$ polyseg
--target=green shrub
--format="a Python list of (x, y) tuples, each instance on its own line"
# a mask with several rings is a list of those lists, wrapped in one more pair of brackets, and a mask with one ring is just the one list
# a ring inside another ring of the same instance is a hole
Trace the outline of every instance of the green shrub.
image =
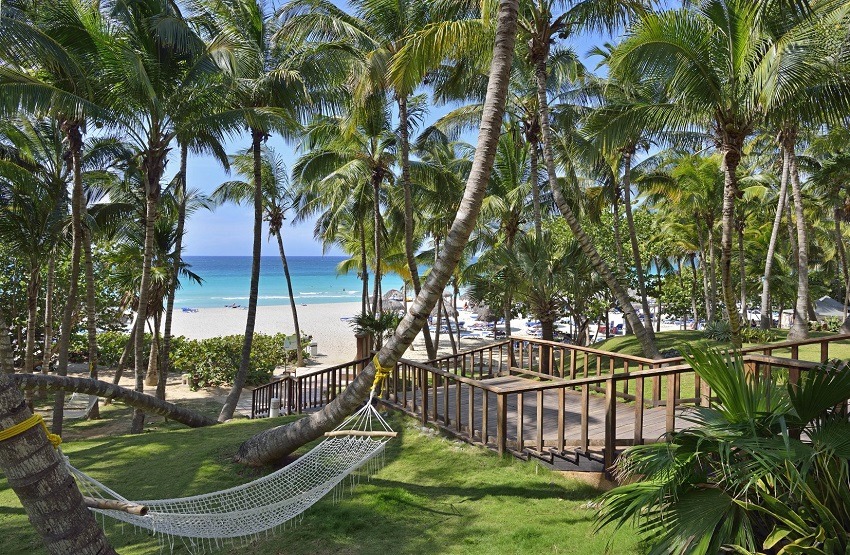
[(705, 337), (722, 343), (729, 343), (731, 340), (731, 331), (729, 323), (723, 320), (717, 320), (712, 322), (708, 322), (706, 325), (703, 333)]
[[(222, 385), (232, 382), (241, 360), (243, 336), (234, 335), (200, 340), (188, 339), (182, 336), (172, 337), (170, 357), (172, 373), (188, 373), (193, 388)], [(252, 345), (252, 353), (246, 383), (251, 386), (267, 383), (276, 367), (296, 360), (295, 350), (283, 350), (285, 334), (265, 335), (255, 333)], [(129, 333), (106, 331), (98, 333), (99, 364), (106, 366), (116, 366), (129, 338)], [(88, 350), (86, 334), (75, 334), (71, 340), (71, 361), (82, 362), (87, 360)], [(146, 355), (150, 352), (151, 334), (145, 334), (144, 351)], [(126, 362), (129, 366), (133, 360), (132, 349)], [(305, 337), (301, 347), (309, 345), (310, 339)]]
[(742, 341), (747, 343), (760, 344), (770, 343), (777, 340), (778, 336), (774, 330), (767, 329), (767, 330), (755, 327), (743, 327), (741, 330)]
[(835, 317), (827, 317), (820, 321), (809, 321), (809, 329), (813, 331), (826, 331), (834, 333), (838, 333), (843, 323), (842, 319)]
[[(180, 337), (173, 343), (170, 357), (173, 371), (190, 374), (190, 382), (193, 388), (216, 386), (232, 382), (240, 365), (243, 341), (243, 335), (233, 335), (199, 340), (191, 340)], [(285, 334), (265, 335), (255, 333), (252, 345), (252, 352), (246, 381), (246, 385), (259, 385), (269, 381), (275, 368), (294, 361), (296, 357), (295, 350), (283, 350)]]

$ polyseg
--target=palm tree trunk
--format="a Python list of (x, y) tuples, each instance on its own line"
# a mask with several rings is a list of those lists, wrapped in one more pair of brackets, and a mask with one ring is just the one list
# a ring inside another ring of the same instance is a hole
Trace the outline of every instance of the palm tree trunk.
[[(40, 426), (35, 426), (24, 432), (0, 443), (0, 470), (24, 507), (30, 522), (42, 538), (48, 552), (52, 554), (107, 555), (116, 553), (109, 543), (93, 514), (85, 505), (82, 496), (59, 451), (51, 446), (46, 435)], [(29, 418), (32, 413), (24, 405), (24, 397), (9, 375), (0, 373), (0, 429), (6, 429)]]
[[(392, 367), (410, 345), (436, 304), (458, 263), (476, 222), (491, 173), (504, 112), (515, 43), (518, 0), (500, 0), (496, 36), (478, 142), (463, 198), (459, 207), (439, 260), (428, 276), (412, 306), (390, 339), (377, 355), (382, 367)], [(288, 425), (271, 429), (251, 438), (240, 446), (236, 459), (249, 464), (258, 465), (278, 460), (303, 444), (319, 437), (358, 408), (368, 397), (375, 374), (375, 364), (371, 362), (343, 392), (321, 410)]]
[(772, 308), (770, 305), (770, 281), (776, 246), (787, 197), (787, 186), (789, 174), (789, 160), (783, 148), (782, 153), (783, 160), (779, 194), (777, 202), (777, 206), (767, 252), (764, 273), (762, 279), (762, 287), (760, 313), (761, 315), (760, 325), (762, 329), (769, 329), (772, 325)]
[(622, 244), (622, 235), (620, 223), (619, 204), (619, 188), (615, 183), (613, 187), (612, 200), (613, 231), (615, 244), (615, 258), (616, 268), (621, 278), (625, 278), (626, 274)]
[(366, 249), (365, 227), (361, 222), (359, 226), (360, 230), (360, 255), (361, 259), (360, 263), (361, 269), (362, 288), (361, 303), (361, 314), (365, 315), (367, 312), (369, 291), (368, 280), (368, 267)]
[(151, 342), (148, 360), (147, 370), (145, 378), (145, 386), (157, 386), (159, 382), (159, 366), (160, 322), (161, 315), (156, 312), (153, 316), (153, 325), (151, 331)]
[(382, 225), (380, 210), (380, 189), (383, 176), (382, 172), (376, 172), (372, 174), (373, 197), (374, 237), (375, 271), (375, 275), (373, 299), (372, 310), (376, 316), (380, 315), (382, 311), (380, 289), (382, 267), (381, 262), (382, 253), (380, 240)]
[[(409, 142), (407, 100), (407, 95), (398, 94), (398, 102), (400, 129), (401, 170), (401, 178), (404, 195), (405, 240), (405, 253), (408, 269), (415, 294), (418, 295), (421, 289), (421, 284), (416, 261), (413, 242), (415, 222), (414, 223), (412, 193), (410, 183)], [(429, 360), (434, 360), (437, 356), (427, 321), (422, 330), (426, 351)]]
[(542, 237), (542, 217), (540, 197), (539, 174), (539, 163), (538, 140), (529, 141), (530, 155), (530, 173), (529, 177), (531, 182), (532, 190), (533, 216), (535, 233), (537, 237)]
[(695, 260), (695, 254), (691, 253), (689, 256), (692, 273), (691, 296), (692, 311), (695, 324), (694, 330), (698, 328), (699, 317), (698, 310), (698, 304), (696, 299), (698, 278)]
[[(44, 337), (41, 374), (48, 374), (53, 352), (53, 301), (55, 282), (55, 255), (51, 254), (48, 265), (45, 301), (44, 332)], [(35, 397), (42, 399), (46, 397), (46, 389), (44, 390), (39, 390)]]
[[(98, 355), (96, 313), (96, 301), (94, 279), (92, 244), (92, 237), (91, 230), (85, 226), (83, 230), (84, 246), (84, 260), (86, 284), (86, 308), (87, 330), (89, 375), (92, 379), (98, 379)], [(94, 420), (100, 418), (98, 402), (96, 398), (86, 414), (86, 418)]]
[(0, 306), (0, 373), (5, 374), (14, 374), (13, 353), (9, 337), (9, 326), (6, 320), (4, 310)]
[(112, 383), (117, 384), (120, 382), (127, 359), (134, 347), (136, 334), (136, 327), (134, 324), (130, 331), (129, 337), (124, 349), (119, 359), (116, 371)]
[(249, 367), (256, 318), (261, 259), (263, 202), (261, 145), (265, 133), (252, 128), (252, 149), (254, 161), (254, 218), (252, 264), (247, 318), (240, 364), (230, 391), (223, 406), (218, 418), (220, 423), (233, 418), (237, 404), (246, 380)]
[(275, 233), (277, 240), (280, 255), (287, 286), (294, 327), (294, 331), (296, 338), (296, 348), (297, 366), (301, 367), (305, 366), (303, 351), (301, 344), (301, 334), (296, 305), (286, 256), (280, 230), (278, 229)]
[(34, 372), (35, 364), (34, 356), (35, 346), (35, 337), (38, 318), (38, 299), (41, 283), (41, 275), (40, 268), (35, 264), (30, 270), (29, 280), (27, 284), (27, 304), (28, 312), (24, 361), (24, 372), (29, 373)]
[(744, 244), (744, 222), (743, 217), (738, 219), (736, 227), (737, 228), (738, 242), (739, 278), (740, 276), (740, 292), (741, 314), (742, 322), (748, 326), (747, 307), (746, 272)]
[[(81, 220), (83, 197), (83, 189), (81, 167), (82, 133), (78, 122), (63, 122), (62, 126), (68, 140), (68, 147), (71, 154), (71, 159), (73, 178), (73, 185), (71, 202), (72, 222), (72, 237), (71, 268), (69, 276), (69, 286), (60, 329), (58, 366), (57, 371), (58, 375), (63, 376), (67, 375), (69, 355), (70, 338), (72, 333), (74, 312), (76, 308), (82, 244), (82, 229)], [(54, 434), (61, 435), (62, 431), (64, 412), (64, 392), (59, 391), (55, 394), (51, 427)]]
[(709, 273), (709, 300), (710, 312), (709, 321), (714, 321), (717, 316), (717, 281), (715, 244), (714, 227), (713, 222), (709, 222), (707, 235), (708, 247), (708, 264), (707, 268)]
[[(646, 289), (645, 278), (636, 233), (631, 203), (631, 192), (630, 177), (633, 147), (629, 147), (623, 154), (624, 162), (623, 190), (624, 192), (624, 207), (626, 215), (634, 266), (637, 276), (638, 291), (641, 299), (641, 305), (646, 318), (646, 326), (648, 335), (654, 340), (654, 334), (652, 330), (652, 319), (650, 315), (649, 307)], [(660, 320), (660, 311), (657, 318)]]
[(187, 170), (188, 144), (180, 143), (180, 167), (176, 193), (178, 197), (178, 218), (175, 239), (174, 254), (170, 270), (162, 345), (160, 356), (160, 371), (161, 375), (157, 386), (156, 397), (164, 400), (166, 396), (166, 384), (170, 369), (170, 354), (172, 335), (172, 325), (174, 305), (180, 266), (182, 258), (182, 243), (185, 226), (187, 195)]
[(450, 318), (445, 302), (442, 302), (442, 313), (445, 318), (446, 324), (449, 330), (448, 335), (453, 354), (457, 354), (458, 350), (454, 335), (451, 329), (451, 322)]
[(708, 253), (706, 245), (706, 240), (701, 230), (700, 221), (699, 217), (695, 213), (695, 224), (700, 251), (699, 250), (700, 264), (702, 268), (703, 294), (706, 310), (706, 321), (713, 321), (714, 314), (710, 300), (709, 263), (707, 263)]
[(834, 208), (834, 227), (836, 244), (838, 249), (842, 274), (845, 284), (845, 293), (843, 301), (843, 315), (842, 319), (846, 321), (848, 317), (848, 302), (850, 302), (850, 266), (848, 266), (848, 262), (846, 249), (844, 245), (844, 240), (841, 227), (842, 211), (840, 207)]
[(809, 337), (808, 324), (809, 284), (808, 277), (808, 241), (799, 174), (799, 166), (795, 151), (796, 143), (796, 130), (787, 130), (783, 134), (783, 147), (789, 160), (789, 172), (796, 223), (798, 263), (797, 274), (798, 279), (794, 321), (788, 336), (788, 340), (801, 340)]
[(208, 426), (217, 423), (217, 421), (199, 412), (158, 399), (154, 396), (142, 393), (104, 381), (87, 378), (33, 374), (14, 374), (13, 378), (21, 388), (30, 389), (41, 387), (57, 390), (69, 391), (92, 395), (109, 399), (117, 399), (129, 406), (159, 415), (192, 427)]
[(610, 289), (620, 305), (638, 340), (642, 347), (644, 355), (650, 358), (661, 358), (651, 331), (640, 322), (631, 304), (628, 293), (599, 254), (589, 237), (585, 232), (575, 215), (572, 211), (557, 182), (556, 169), (552, 147), (551, 129), (549, 123), (546, 83), (546, 55), (536, 59), (535, 70), (543, 143), (543, 151), (549, 183), (556, 204), (586, 256)]
[(732, 256), (732, 239), (735, 216), (735, 198), (737, 191), (737, 181), (736, 172), (740, 159), (741, 146), (740, 141), (736, 143), (725, 143), (723, 147), (724, 157), (723, 155), (724, 187), (722, 211), (721, 262), (721, 273), (722, 289), (727, 316), (730, 324), (731, 341), (735, 348), (741, 348), (740, 320), (736, 305), (735, 293), (732, 283), (732, 272), (731, 268)]

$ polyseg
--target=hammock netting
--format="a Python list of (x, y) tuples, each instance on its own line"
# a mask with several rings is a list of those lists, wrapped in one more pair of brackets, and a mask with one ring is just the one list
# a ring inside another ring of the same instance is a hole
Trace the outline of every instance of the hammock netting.
[[(361, 468), (371, 471), (379, 467), (386, 442), (393, 436), (391, 428), (370, 403), (344, 421), (330, 436), (292, 463), (268, 475), (243, 485), (212, 493), (172, 499), (131, 501), (77, 469), (69, 465), (84, 495), (104, 499), (111, 499), (147, 506), (147, 515), (140, 516), (117, 510), (91, 509), (99, 513), (153, 532), (161, 536), (187, 538), (191, 547), (205, 542), (219, 546), (221, 540), (250, 537), (279, 527), (298, 516), (331, 491), (355, 471)], [(377, 431), (388, 435), (361, 435)]]

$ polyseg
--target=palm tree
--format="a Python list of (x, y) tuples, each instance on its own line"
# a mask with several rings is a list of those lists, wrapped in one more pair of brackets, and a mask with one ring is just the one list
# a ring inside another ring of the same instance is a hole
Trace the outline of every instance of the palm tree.
[[(106, 36), (104, 20), (97, 5), (61, 0), (37, 8), (26, 17), (3, 18), (4, 31), (0, 36), (0, 54), (5, 61), (3, 77), (0, 81), (0, 110), (6, 115), (14, 115), (19, 111), (50, 114), (65, 137), (69, 154), (72, 180), (71, 204), (72, 240), (70, 285), (61, 321), (59, 344), (58, 374), (66, 375), (73, 316), (77, 303), (77, 288), (83, 239), (82, 219), (83, 207), (82, 159), (83, 135), (87, 121), (93, 118), (108, 121), (97, 91), (99, 66), (96, 45), (101, 37)], [(54, 433), (61, 433), (63, 419), (64, 393), (58, 392), (55, 398), (52, 425)]]
[[(198, 2), (198, 16), (210, 37), (210, 44), (231, 44), (225, 55), (219, 55), (217, 59), (232, 86), (231, 112), (239, 116), (249, 129), (253, 159), (253, 183), (262, 183), (262, 145), (274, 131), (288, 138), (298, 126), (298, 120), (309, 107), (309, 98), (301, 71), (316, 65), (314, 60), (305, 62), (302, 47), (283, 40), (274, 40), (279, 27), (262, 0), (204, 0)], [(219, 416), (220, 422), (232, 418), (248, 372), (256, 317), (261, 255), (263, 210), (263, 188), (254, 187), (254, 220), (251, 279), (246, 326), (240, 365), (231, 389)], [(324, 77), (324, 68), (319, 67), (315, 71)]]
[[(281, 157), (270, 147), (265, 147), (263, 151), (262, 166), (262, 180), (264, 218), (269, 224), (269, 235), (276, 238), (287, 285), (297, 344), (296, 353), (298, 366), (304, 366), (303, 351), (301, 347), (301, 335), (295, 300), (281, 232), (286, 213), (292, 206), (292, 196), (287, 169)], [(229, 202), (242, 203), (247, 202), (254, 197), (254, 182), (238, 181), (228, 181), (219, 186), (212, 194), (212, 199), (219, 203)], [(244, 154), (233, 158), (232, 165), (240, 175), (253, 179), (253, 160), (251, 156)]]
[(647, 78), (665, 83), (666, 95), (673, 102), (645, 111), (650, 128), (676, 132), (692, 129), (711, 129), (721, 154), (724, 182), (721, 227), (721, 278), (724, 302), (734, 344), (740, 346), (740, 324), (731, 272), (732, 249), (736, 197), (739, 193), (737, 172), (746, 139), (760, 122), (770, 104), (802, 95), (812, 74), (798, 48), (806, 43), (790, 34), (772, 35), (776, 30), (773, 2), (752, 2), (741, 0), (707, 0), (694, 7), (647, 15), (633, 28), (628, 38), (616, 48), (611, 57), (612, 73), (618, 74), (638, 71)]
[[(492, 167), (504, 112), (516, 35), (517, 2), (513, 0), (501, 0), (499, 4), (498, 27), (494, 46), (487, 98), (480, 128), (478, 145), (462, 202), (443, 247), (441, 254), (410, 309), (396, 329), (395, 333), (384, 345), (375, 358), (382, 367), (391, 367), (407, 349), (435, 306), (460, 258), (475, 224)], [(320, 436), (360, 406), (368, 396), (377, 370), (374, 361), (367, 365), (355, 381), (339, 396), (322, 410), (287, 426), (272, 429), (249, 440), (241, 445), (237, 456), (239, 460), (254, 465), (278, 459), (304, 443)]]

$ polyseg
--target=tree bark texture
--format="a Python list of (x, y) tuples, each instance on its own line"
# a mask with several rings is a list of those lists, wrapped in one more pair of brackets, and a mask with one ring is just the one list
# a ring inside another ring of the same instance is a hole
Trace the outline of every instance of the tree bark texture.
[(799, 172), (799, 165), (796, 155), (796, 130), (786, 130), (783, 134), (783, 147), (789, 160), (789, 177), (791, 186), (796, 225), (798, 262), (797, 275), (798, 279), (797, 288), (797, 298), (794, 311), (794, 319), (788, 336), (788, 340), (800, 340), (807, 339), (809, 335), (808, 324), (809, 285), (808, 274), (808, 242)]
[(156, 396), (160, 399), (166, 399), (166, 386), (168, 375), (170, 371), (170, 352), (172, 337), (172, 325), (177, 283), (179, 279), (179, 271), (182, 258), (182, 243), (185, 226), (187, 194), (187, 170), (188, 144), (180, 143), (180, 166), (177, 183), (178, 211), (178, 218), (175, 239), (174, 255), (171, 264), (167, 297), (162, 345), (159, 366), (161, 375), (157, 385)]
[(219, 423), (233, 418), (237, 404), (246, 380), (249, 367), (256, 318), (261, 261), (263, 204), (262, 185), (262, 169), (261, 146), (265, 133), (255, 129), (252, 133), (252, 147), (254, 167), (254, 214), (252, 264), (247, 318), (240, 364), (230, 391), (219, 415)]
[(63, 393), (69, 391), (111, 399), (117, 399), (129, 406), (174, 420), (190, 427), (201, 427), (216, 424), (215, 420), (195, 411), (158, 399), (154, 396), (142, 393), (101, 380), (73, 377), (36, 374), (14, 374), (13, 378), (19, 386), (25, 389), (30, 389), (41, 386)]
[[(98, 356), (96, 310), (96, 300), (94, 278), (92, 243), (92, 232), (86, 225), (83, 229), (84, 247), (84, 262), (86, 285), (86, 303), (87, 337), (89, 377), (93, 379), (98, 379)], [(96, 399), (86, 413), (86, 419), (100, 419), (99, 404)]]
[(640, 322), (632, 306), (628, 293), (599, 254), (570, 207), (557, 181), (556, 169), (552, 147), (551, 129), (549, 124), (548, 103), (546, 84), (546, 54), (536, 60), (535, 67), (544, 157), (549, 183), (556, 205), (570, 228), (586, 256), (608, 286), (624, 312), (624, 317), (629, 323), (646, 356), (650, 358), (661, 358), (651, 331)]
[[(624, 161), (623, 192), (624, 190), (624, 204), (634, 265), (637, 276), (639, 293), (641, 300), (641, 305), (644, 312), (647, 332), (654, 342), (655, 335), (652, 329), (653, 325), (650, 313), (646, 289), (646, 281), (639, 248), (631, 203), (631, 190), (630, 177), (633, 148), (630, 147), (623, 153)], [(660, 324), (660, 310), (657, 316)]]
[(35, 366), (35, 359), (34, 355), (36, 338), (35, 337), (38, 318), (38, 297), (41, 286), (40, 271), (40, 267), (36, 265), (31, 268), (30, 273), (29, 280), (27, 284), (27, 306), (28, 312), (24, 362), (24, 372), (33, 373)]
[(789, 173), (789, 160), (785, 153), (784, 149), (782, 149), (782, 171), (776, 211), (770, 238), (766, 257), (762, 285), (760, 313), (760, 325), (762, 329), (769, 329), (772, 325), (772, 308), (770, 305), (770, 281), (775, 254), (776, 245), (778, 240), (779, 231), (787, 197), (787, 188)]
[[(476, 221), (492, 170), (504, 112), (516, 37), (518, 0), (500, 0), (495, 45), (476, 151), (464, 195), (439, 259), (407, 313), (393, 335), (377, 355), (381, 367), (392, 367), (407, 349), (434, 308), (459, 261)], [(279, 460), (299, 447), (329, 431), (360, 406), (368, 397), (375, 374), (375, 363), (370, 363), (358, 377), (335, 399), (320, 411), (288, 425), (271, 429), (255, 436), (241, 445), (237, 454), (237, 459), (248, 464), (259, 465)]]
[[(70, 339), (73, 331), (73, 318), (77, 303), (77, 294), (80, 269), (80, 259), (82, 244), (81, 210), (83, 199), (83, 190), (81, 166), (82, 134), (79, 123), (75, 122), (64, 122), (62, 126), (66, 134), (71, 155), (73, 182), (71, 205), (72, 217), (72, 245), (68, 295), (64, 306), (59, 339), (59, 354), (57, 371), (60, 376), (67, 375), (69, 356)], [(59, 391), (55, 394), (52, 421), (52, 432), (61, 436), (64, 414), (64, 392)]]
[(291, 310), (293, 318), (294, 331), (296, 338), (296, 364), (299, 368), (305, 366), (303, 351), (301, 344), (301, 334), (296, 305), (290, 275), (287, 259), (285, 253), (282, 237), (279, 228), (275, 233), (278, 245), (287, 287)]
[(736, 171), (740, 161), (741, 145), (737, 144), (725, 144), (723, 148), (724, 152), (723, 162), (724, 178), (724, 187), (722, 211), (721, 264), (721, 280), (725, 307), (730, 326), (731, 341), (735, 348), (741, 348), (741, 325), (732, 280), (732, 237), (734, 232), (735, 212), (735, 200), (737, 192), (737, 180)]
[(13, 354), (9, 334), (9, 327), (5, 317), (5, 313), (2, 306), (0, 309), (0, 373), (5, 374), (10, 374), (14, 373)]
[[(86, 506), (82, 496), (61, 455), (49, 441), (42, 427), (37, 425), (22, 433), (0, 443), (0, 470), (5, 476), (10, 486), (20, 500), (32, 525), (42, 538), (49, 553), (57, 555), (107, 555), (116, 553), (109, 543), (93, 514)], [(29, 418), (32, 414), (26, 405), (23, 395), (14, 385), (13, 375), (0, 374), (0, 429), (7, 429)], [(24, 378), (43, 377), (39, 375), (17, 375)]]
[[(410, 182), (409, 141), (407, 101), (407, 95), (398, 94), (398, 102), (400, 129), (401, 171), (401, 180), (404, 194), (405, 244), (405, 255), (408, 268), (415, 295), (418, 295), (421, 289), (421, 283), (415, 258), (415, 251), (413, 241), (415, 230), (415, 222), (413, 214), (413, 207), (412, 194)], [(437, 352), (433, 343), (429, 327), (426, 321), (422, 331), (427, 355), (429, 360), (437, 359)]]
[[(49, 371), (53, 352), (53, 321), (54, 317), (53, 310), (53, 300), (55, 284), (55, 255), (51, 255), (48, 262), (47, 279), (45, 297), (44, 330), (44, 338), (42, 360), (41, 373), (46, 375)], [(36, 396), (40, 399), (46, 398), (46, 390), (39, 390)]]

